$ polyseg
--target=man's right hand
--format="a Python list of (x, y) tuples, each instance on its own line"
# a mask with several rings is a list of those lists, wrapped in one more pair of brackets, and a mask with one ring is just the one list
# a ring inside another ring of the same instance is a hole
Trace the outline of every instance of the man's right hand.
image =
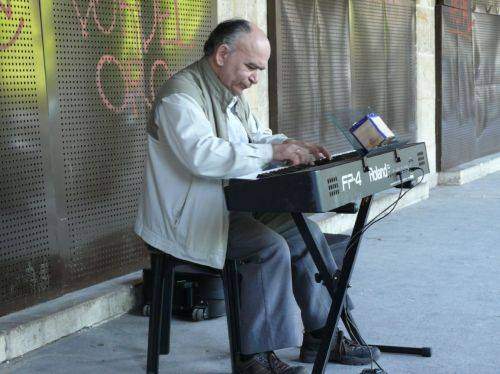
[(300, 146), (296, 144), (286, 143), (281, 144), (273, 144), (273, 160), (282, 161), (289, 161), (292, 165), (307, 164), (312, 164), (315, 159), (314, 155), (306, 148)]

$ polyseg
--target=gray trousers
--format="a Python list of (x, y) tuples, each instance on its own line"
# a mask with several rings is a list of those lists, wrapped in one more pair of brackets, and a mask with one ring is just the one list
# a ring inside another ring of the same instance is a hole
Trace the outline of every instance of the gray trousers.
[[(281, 215), (265, 224), (255, 219), (251, 213), (231, 212), (230, 219), (227, 257), (239, 260), (239, 271), (241, 275), (241, 300), (240, 307), (241, 353), (248, 354), (300, 346), (302, 343), (301, 318), (304, 330), (309, 331), (323, 327), (326, 322), (331, 303), (331, 298), (326, 288), (315, 281), (316, 267), (298, 230), (293, 223), (290, 215)], [(320, 250), (327, 261), (327, 265), (332, 272), (338, 268), (323, 234), (317, 225), (311, 221), (313, 228), (312, 233), (320, 244)], [(282, 220), (277, 226), (274, 222)]]

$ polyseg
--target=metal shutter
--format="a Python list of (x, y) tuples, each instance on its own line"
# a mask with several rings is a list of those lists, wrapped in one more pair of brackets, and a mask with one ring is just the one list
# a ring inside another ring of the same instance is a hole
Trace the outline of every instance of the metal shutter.
[(287, 0), (269, 5), (269, 27), (274, 51), (270, 65), (270, 116), (272, 129), (294, 138), (321, 143), (334, 152), (340, 152), (351, 148), (327, 117), (329, 113), (333, 113), (349, 125), (349, 110), (372, 106), (399, 135), (413, 138), (415, 130), (415, 3), (411, 1), (388, 2), (384, 1), (323, 1)]

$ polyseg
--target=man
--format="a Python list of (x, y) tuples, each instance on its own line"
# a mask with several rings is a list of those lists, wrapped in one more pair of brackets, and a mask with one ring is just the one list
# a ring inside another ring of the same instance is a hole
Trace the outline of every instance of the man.
[[(282, 134), (275, 135), (263, 128), (251, 113), (248, 104), (241, 95), (243, 91), (258, 82), (260, 71), (266, 69), (270, 53), (270, 44), (263, 30), (244, 20), (230, 20), (217, 25), (204, 46), (205, 57), (173, 76), (160, 90), (148, 129), (148, 149), (143, 192), (140, 202), (135, 231), (149, 245), (182, 259), (222, 269), (226, 257), (240, 260), (241, 286), (241, 321), (242, 353), (238, 366), (239, 373), (306, 373), (302, 366), (290, 366), (277, 358), (273, 351), (302, 344), (300, 355), (302, 362), (312, 362), (316, 355), (331, 302), (327, 290), (315, 281), (316, 268), (297, 230), (286, 214), (274, 216), (264, 224), (249, 213), (228, 213), (222, 188), (225, 180), (260, 170), (271, 161), (287, 161), (295, 165), (330, 156), (327, 150), (320, 146), (290, 139)], [(334, 361), (349, 364), (365, 364), (379, 355), (378, 349), (358, 346), (338, 333), (331, 356)], [(333, 272), (337, 268), (324, 237), (316, 224), (314, 234), (322, 244), (320, 249), (329, 260), (328, 265)], [(300, 323), (297, 304), (305, 331), (302, 340), (298, 328)]]

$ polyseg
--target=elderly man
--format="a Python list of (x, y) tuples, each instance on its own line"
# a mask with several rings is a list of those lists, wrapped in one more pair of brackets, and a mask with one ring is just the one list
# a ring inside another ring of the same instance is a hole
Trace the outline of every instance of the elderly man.
[[(306, 373), (304, 367), (287, 365), (276, 357), (274, 350), (301, 345), (300, 357), (303, 362), (312, 362), (315, 358), (331, 302), (329, 294), (313, 277), (317, 270), (297, 230), (287, 215), (279, 215), (264, 222), (247, 213), (229, 213), (226, 208), (223, 191), (224, 180), (258, 171), (271, 161), (286, 161), (295, 165), (330, 156), (327, 150), (320, 146), (290, 139), (281, 134), (273, 135), (256, 120), (242, 95), (243, 91), (259, 81), (259, 72), (266, 69), (270, 53), (270, 43), (262, 30), (245, 20), (230, 20), (217, 25), (204, 46), (205, 57), (170, 78), (159, 92), (148, 129), (148, 149), (143, 191), (135, 227), (136, 232), (149, 245), (178, 258), (221, 269), (226, 257), (240, 260), (241, 286), (241, 322), (242, 352), (238, 365), (239, 373)], [(348, 364), (365, 364), (379, 355), (378, 349), (355, 345), (339, 332), (331, 356), (332, 361)], [(330, 261), (328, 265), (332, 271), (337, 268), (321, 230), (316, 225), (314, 233), (322, 243), (321, 250)], [(301, 338), (300, 317), (305, 331)]]

